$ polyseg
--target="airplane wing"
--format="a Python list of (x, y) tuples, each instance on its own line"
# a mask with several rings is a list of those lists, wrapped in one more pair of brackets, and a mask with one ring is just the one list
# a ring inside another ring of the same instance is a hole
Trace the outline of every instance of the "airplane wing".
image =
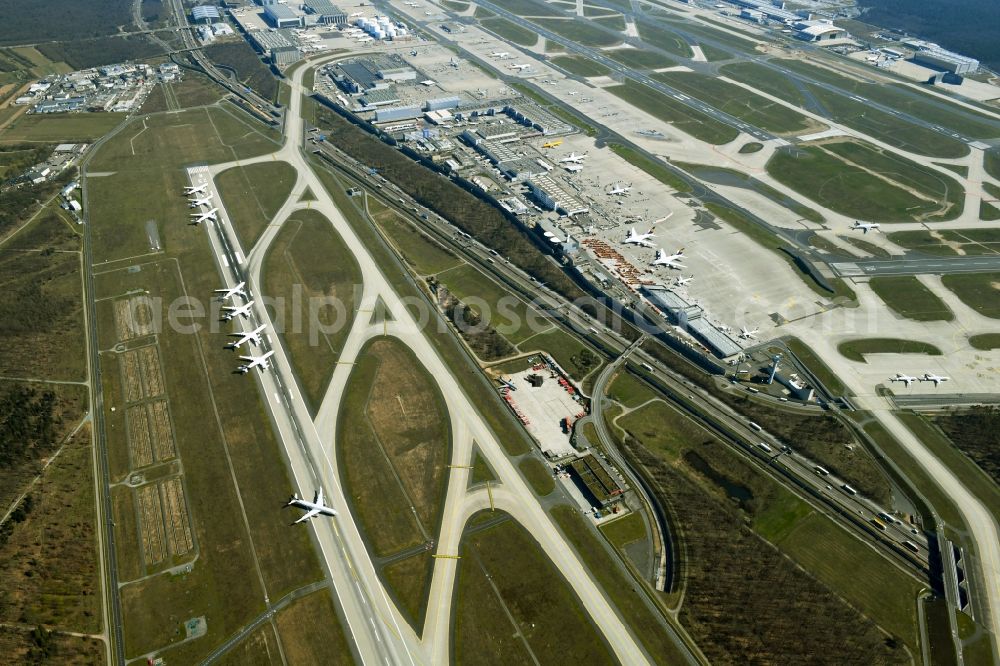
[(320, 514), (320, 509), (312, 509), (306, 513), (292, 524), (297, 524), (308, 520)]
[(315, 503), (319, 505), (324, 505), (324, 493), (322, 488), (319, 488), (316, 494)]

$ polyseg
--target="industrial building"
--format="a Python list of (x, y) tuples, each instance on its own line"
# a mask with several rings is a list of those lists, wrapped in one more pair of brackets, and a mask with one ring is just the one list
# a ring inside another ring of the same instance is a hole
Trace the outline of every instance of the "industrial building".
[(304, 16), (298, 14), (287, 5), (274, 3), (264, 5), (264, 12), (268, 22), (277, 28), (285, 28), (302, 27), (305, 25)]
[(945, 49), (937, 44), (920, 40), (904, 40), (904, 44), (914, 49), (913, 62), (936, 69), (954, 73), (958, 75), (973, 73), (978, 70), (980, 64), (978, 60)]
[(779, 0), (778, 2), (770, 2), (766, 0), (729, 0), (733, 4), (757, 12), (761, 15), (765, 16), (769, 19), (789, 24), (801, 20), (802, 16), (794, 12), (784, 9), (784, 3)]
[(192, 19), (196, 22), (210, 23), (212, 22), (219, 21), (221, 17), (217, 7), (210, 5), (201, 5), (193, 8), (191, 12)]
[(420, 104), (412, 104), (410, 105), (384, 108), (377, 109), (375, 113), (375, 122), (389, 122), (403, 120), (408, 120), (418, 118), (423, 115), (423, 110)]
[(593, 507), (604, 509), (622, 498), (623, 491), (612, 475), (595, 456), (587, 454), (571, 462), (568, 467), (568, 471), (580, 490)]
[(277, 66), (282, 67), (292, 64), (298, 61), (302, 58), (302, 52), (297, 46), (283, 46), (270, 50), (270, 58), (273, 64)]
[(348, 15), (327, 0), (308, 0), (303, 4), (303, 8), (311, 15), (315, 17), (316, 23), (326, 25), (345, 26), (348, 22)]
[(569, 194), (548, 175), (539, 174), (531, 176), (527, 184), (530, 188), (533, 196), (542, 206), (569, 216), (586, 213), (590, 209), (577, 199)]
[(690, 334), (720, 358), (726, 358), (742, 352), (742, 345), (727, 333), (707, 320), (703, 309), (699, 305), (690, 303), (675, 291), (662, 286), (643, 286), (640, 291), (647, 299), (671, 321)]
[(804, 41), (816, 43), (829, 42), (837, 40), (848, 39), (849, 35), (847, 31), (827, 21), (811, 21), (810, 20), (793, 22), (792, 28), (795, 36)]

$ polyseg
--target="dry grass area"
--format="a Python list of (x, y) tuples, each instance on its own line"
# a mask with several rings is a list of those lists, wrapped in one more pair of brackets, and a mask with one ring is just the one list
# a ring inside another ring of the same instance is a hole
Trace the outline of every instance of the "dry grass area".
[[(277, 615), (276, 621), (286, 660), (289, 666), (307, 666), (315, 664), (352, 664), (353, 660), (342, 628), (337, 618), (329, 590), (320, 590), (298, 600)], [(317, 635), (322, 636), (322, 640), (316, 640)]]
[(366, 412), (371, 425), (398, 475), (422, 523), (429, 529), (434, 529), (443, 494), (450, 435), (446, 409), (433, 381), (409, 349), (394, 341), (385, 339), (374, 342), (368, 350), (380, 363), (370, 395)]
[[(376, 556), (389, 556), (434, 538), (438, 530), (447, 477), (447, 463), (450, 446), (450, 429), (446, 406), (432, 378), (409, 349), (393, 338), (377, 338), (363, 350), (349, 383), (339, 425), (341, 436), (338, 448), (345, 491), (353, 505), (363, 534)], [(422, 625), (429, 568), (405, 563), (383, 572), (398, 599), (403, 599), (416, 628)], [(412, 576), (403, 581), (397, 574), (400, 566), (412, 570)]]
[(139, 510), (143, 558), (147, 567), (155, 566), (163, 562), (167, 554), (160, 495), (156, 484), (148, 484), (137, 489), (136, 494)]
[(104, 664), (105, 646), (100, 640), (88, 637), (70, 635), (56, 631), (41, 633), (36, 628), (27, 626), (0, 626), (0, 652), (3, 656), (3, 662), (11, 664), (33, 664), (50, 663), (73, 664)]
[(271, 624), (264, 624), (258, 630), (251, 634), (216, 662), (220, 666), (282, 666), (281, 654), (276, 635)]
[(146, 405), (141, 404), (130, 406), (126, 410), (127, 437), (132, 470), (148, 466), (153, 463), (153, 455), (149, 431), (148, 414)]
[(167, 539), (170, 552), (175, 557), (184, 555), (192, 549), (193, 543), (182, 482), (180, 477), (174, 477), (159, 483), (162, 504), (166, 521)]
[(152, 307), (147, 296), (137, 296), (125, 299), (120, 299), (114, 302), (114, 310), (115, 328), (117, 340), (122, 342), (147, 336), (153, 334), (152, 315)]

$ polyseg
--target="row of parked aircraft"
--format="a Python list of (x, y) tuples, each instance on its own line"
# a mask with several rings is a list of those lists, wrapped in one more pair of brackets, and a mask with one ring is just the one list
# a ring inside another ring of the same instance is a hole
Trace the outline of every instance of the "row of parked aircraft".
[[(197, 195), (204, 193), (207, 188), (207, 183), (201, 185), (185, 187), (184, 195), (196, 197), (189, 199), (189, 207), (197, 210), (197, 212), (191, 213), (191, 224), (196, 225), (208, 220), (216, 221), (218, 209), (210, 204), (214, 196), (211, 192), (201, 198), (197, 198)], [(207, 210), (201, 210), (204, 206)]]
[[(223, 305), (223, 318), (227, 321), (237, 318), (249, 318), (254, 301), (249, 297), (245, 282), (241, 282), (233, 287), (213, 290), (218, 299), (224, 302), (234, 302), (237, 296), (247, 301), (241, 305)], [(318, 488), (311, 502), (294, 494), (285, 506), (294, 506), (307, 512), (294, 522), (294, 525), (311, 519), (319, 515), (334, 516), (338, 513), (325, 503), (323, 488)], [(229, 334), (236, 339), (225, 345), (230, 349), (239, 349), (248, 344), (260, 345), (265, 325), (261, 324), (256, 329)], [(239, 372), (245, 374), (254, 368), (262, 372), (270, 366), (270, 357), (275, 353), (272, 349), (261, 355), (239, 356), (244, 363), (237, 368)], [(202, 199), (189, 199), (190, 207), (197, 208), (209, 206), (213, 195), (210, 193)], [(215, 220), (217, 209), (213, 208), (205, 213), (193, 214), (197, 218), (192, 224), (197, 224), (208, 219)], [(185, 187), (184, 195), (196, 196), (205, 192), (208, 184)]]
[(915, 381), (926, 382), (933, 382), (936, 388), (941, 383), (951, 380), (946, 376), (941, 376), (928, 372), (919, 377), (906, 375), (902, 373), (898, 373), (893, 377), (889, 378), (891, 382), (903, 382), (907, 388)]

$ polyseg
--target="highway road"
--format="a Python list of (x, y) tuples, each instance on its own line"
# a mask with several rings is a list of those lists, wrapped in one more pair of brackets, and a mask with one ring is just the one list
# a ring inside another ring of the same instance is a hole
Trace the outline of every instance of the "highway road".
[(854, 277), (884, 275), (908, 275), (968, 273), (1000, 271), (1000, 255), (912, 258), (907, 257), (894, 259), (861, 259), (853, 261), (834, 261), (828, 264), (839, 277)]

